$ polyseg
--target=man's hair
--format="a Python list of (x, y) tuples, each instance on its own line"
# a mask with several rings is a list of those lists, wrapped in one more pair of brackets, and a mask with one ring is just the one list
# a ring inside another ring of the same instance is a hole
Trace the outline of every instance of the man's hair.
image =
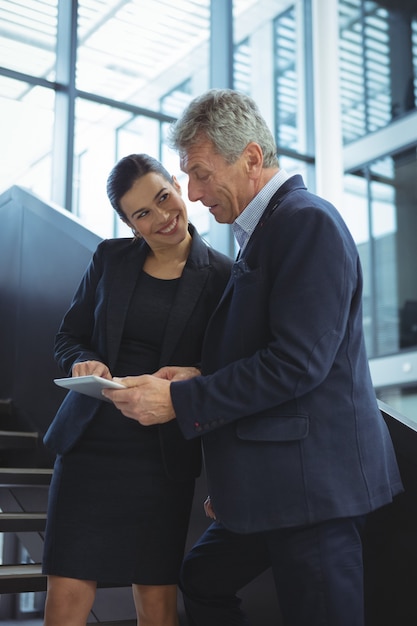
[(179, 152), (180, 156), (184, 154), (188, 148), (199, 141), (203, 135), (211, 141), (216, 152), (222, 156), (228, 163), (234, 163), (240, 156), (250, 142), (255, 142), (261, 147), (264, 160), (263, 168), (278, 167), (278, 162), (276, 145), (272, 134), (253, 99), (243, 93), (229, 89), (212, 89), (192, 100), (178, 120), (170, 127), (168, 139), (170, 146)]

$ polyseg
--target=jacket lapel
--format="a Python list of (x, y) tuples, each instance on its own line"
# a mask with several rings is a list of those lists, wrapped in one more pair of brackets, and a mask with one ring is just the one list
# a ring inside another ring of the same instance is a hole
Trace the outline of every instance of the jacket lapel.
[(119, 350), (126, 317), (129, 305), (139, 274), (142, 269), (148, 250), (147, 245), (143, 242), (139, 244), (132, 242), (132, 253), (123, 257), (121, 261), (116, 267), (111, 280), (107, 311), (107, 327), (105, 331), (107, 339), (108, 363), (111, 370), (114, 366), (118, 355)]
[(287, 194), (297, 188), (305, 188), (304, 181), (300, 175), (294, 175), (287, 180), (272, 196), (246, 246), (242, 253), (238, 253), (236, 261), (233, 265), (230, 278), (226, 286), (221, 299), (210, 321), (210, 324), (216, 314), (225, 304), (230, 297), (233, 291), (234, 282), (234, 278), (239, 271), (239, 264), (243, 262), (248, 256), (248, 254), (255, 244), (261, 232), (264, 225), (268, 219), (279, 206), (282, 201)]
[(165, 335), (161, 352), (161, 366), (169, 362), (172, 355), (175, 349), (179, 339), (184, 331), (201, 295), (205, 288), (210, 272), (209, 259), (206, 246), (192, 225), (189, 228), (192, 235), (192, 241), (190, 253), (183, 271), (178, 287), (173, 305), (171, 309), (165, 331)]
[(179, 340), (185, 330), (189, 320), (205, 287), (209, 274), (210, 270), (208, 266), (199, 268), (190, 268), (186, 266), (183, 271), (176, 294), (174, 303), (171, 309), (165, 331), (164, 339), (162, 347), (160, 365), (162, 366), (169, 362)]

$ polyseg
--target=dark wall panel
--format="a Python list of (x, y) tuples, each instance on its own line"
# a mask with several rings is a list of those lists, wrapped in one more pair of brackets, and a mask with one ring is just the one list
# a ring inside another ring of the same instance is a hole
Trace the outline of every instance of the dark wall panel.
[(62, 375), (53, 358), (54, 339), (63, 315), (68, 308), (75, 290), (95, 248), (101, 239), (85, 228), (68, 212), (50, 206), (19, 187), (13, 187), (0, 197), (0, 217), (2, 224), (0, 235), (0, 343), (2, 347), (0, 359), (0, 398), (11, 398), (18, 421), (44, 434), (65, 394), (53, 382), (53, 378)]

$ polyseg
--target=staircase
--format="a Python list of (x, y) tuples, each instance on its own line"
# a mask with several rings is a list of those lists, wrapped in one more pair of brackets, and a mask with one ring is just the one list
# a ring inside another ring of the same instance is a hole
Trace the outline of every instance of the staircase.
[[(37, 592), (46, 590), (46, 579), (41, 573), (40, 563), (46, 519), (46, 510), (47, 492), (52, 473), (52, 469), (0, 467), (0, 533), (14, 533), (27, 550), (31, 549), (31, 554), (37, 554), (36, 563), (17, 563), (0, 565), (0, 593), (5, 594), (20, 593), (30, 591)], [(7, 440), (7, 433), (0, 431), (0, 446), (2, 450)], [(42, 510), (26, 510), (36, 508), (37, 501)]]
[[(0, 531), (2, 540), (0, 544), (0, 594), (2, 594), (0, 609), (0, 619), (12, 617), (20, 620), (22, 616), (20, 594), (34, 591), (34, 606), (43, 604), (43, 593), (46, 589), (46, 579), (41, 573), (41, 560), (43, 545), (43, 534), (45, 529), (48, 489), (52, 474), (52, 469), (39, 467), (39, 434), (25, 429), (21, 421), (15, 414), (12, 401), (8, 399), (0, 399)], [(36, 608), (27, 615), (37, 616)]]
[[(46, 589), (46, 577), (41, 572), (41, 564), (46, 517), (48, 492), (53, 470), (49, 467), (38, 467), (45, 459), (38, 433), (15, 428), (19, 422), (15, 417), (11, 400), (0, 400), (0, 537), (4, 539), (0, 544), (0, 596), (0, 623), (18, 622), (25, 626), (19, 607), (19, 594), (30, 592), (37, 594), (39, 611), (31, 614), (29, 618), (38, 617), (40, 621), (43, 611), (44, 593)], [(134, 611), (130, 588), (101, 589), (99, 585), (95, 607), (90, 615), (91, 620), (88, 624), (102, 624), (108, 626), (136, 626), (136, 619), (122, 619), (114, 621), (100, 621), (101, 614), (112, 615), (116, 606), (127, 607), (124, 616), (133, 617)]]

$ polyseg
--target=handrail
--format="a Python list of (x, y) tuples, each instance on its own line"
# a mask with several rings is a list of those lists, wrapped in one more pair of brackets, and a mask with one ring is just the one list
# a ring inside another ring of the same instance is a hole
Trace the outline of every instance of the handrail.
[(402, 424), (409, 427), (413, 431), (417, 432), (417, 423), (412, 420), (401, 413), (389, 405), (382, 401), (378, 399), (378, 406), (381, 412), (387, 416), (396, 420)]

